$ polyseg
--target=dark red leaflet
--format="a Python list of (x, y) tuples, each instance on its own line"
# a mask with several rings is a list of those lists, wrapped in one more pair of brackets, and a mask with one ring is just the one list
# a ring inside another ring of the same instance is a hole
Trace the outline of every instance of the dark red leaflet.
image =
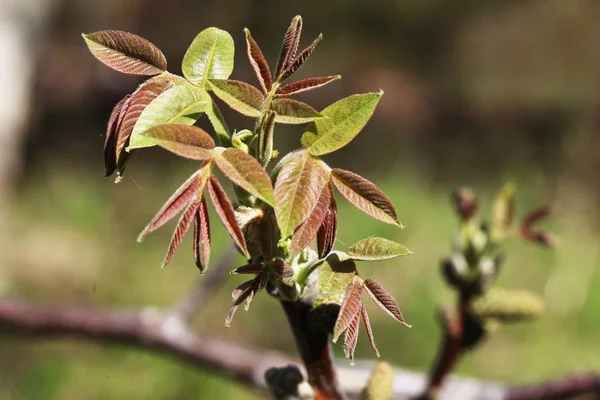
[(208, 212), (205, 197), (202, 195), (195, 217), (194, 236), (194, 253), (195, 263), (202, 273), (205, 271), (208, 265), (210, 257), (210, 247), (211, 243), (210, 234), (210, 225)]
[(117, 156), (116, 150), (117, 142), (117, 131), (118, 133), (120, 123), (123, 117), (122, 109), (128, 105), (131, 95), (132, 94), (128, 94), (116, 104), (111, 113), (107, 126), (104, 146), (105, 176), (109, 176), (113, 174), (116, 168)]
[(188, 207), (181, 217), (175, 230), (171, 240), (170, 245), (162, 265), (163, 268), (167, 266), (173, 258), (175, 254), (179, 248), (186, 234), (190, 228), (196, 214), (199, 204), (198, 202), (192, 202)]

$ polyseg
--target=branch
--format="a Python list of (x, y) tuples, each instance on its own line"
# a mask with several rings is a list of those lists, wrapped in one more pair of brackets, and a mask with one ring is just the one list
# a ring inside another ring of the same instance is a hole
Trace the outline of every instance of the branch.
[[(181, 318), (151, 309), (128, 312), (104, 311), (90, 308), (62, 306), (52, 307), (36, 305), (8, 299), (0, 299), (0, 331), (42, 338), (61, 337), (73, 337), (88, 340), (98, 340), (126, 344), (140, 348), (153, 350), (210, 370), (233, 379), (250, 387), (266, 391), (264, 373), (271, 367), (293, 364), (298, 365), (296, 361), (280, 353), (269, 351), (255, 350), (213, 338), (200, 336), (191, 331)], [(511, 388), (498, 384), (480, 382), (472, 379), (449, 377), (440, 394), (439, 399), (460, 399), (465, 400), (504, 399), (508, 400), (561, 399), (580, 394), (600, 394), (600, 375), (586, 374), (526, 388)], [(341, 386), (347, 394), (354, 398), (359, 395), (369, 377), (373, 363), (359, 363), (355, 368), (344, 363), (337, 366)], [(394, 399), (400, 399), (418, 395), (426, 385), (426, 376), (395, 368)]]

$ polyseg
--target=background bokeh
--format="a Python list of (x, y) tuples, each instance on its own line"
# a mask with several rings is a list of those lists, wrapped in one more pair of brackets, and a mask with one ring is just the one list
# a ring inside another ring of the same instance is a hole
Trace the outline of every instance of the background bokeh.
[[(449, 200), (449, 191), (460, 185), (471, 185), (486, 203), (504, 181), (518, 184), (518, 213), (541, 204), (551, 204), (556, 212), (545, 226), (560, 237), (560, 248), (551, 251), (513, 240), (507, 244), (508, 262), (498, 285), (532, 290), (545, 298), (548, 313), (538, 322), (501, 328), (484, 346), (463, 360), (457, 372), (485, 379), (522, 384), (586, 369), (600, 370), (600, 237), (598, 172), (600, 168), (600, 3), (594, 0), (475, 0), (337, 0), (333, 1), (151, 0), (3, 0), (0, 4), (0, 120), (0, 294), (50, 304), (68, 303), (118, 308), (167, 307), (186, 293), (199, 274), (191, 261), (189, 239), (168, 269), (159, 268), (171, 234), (171, 225), (136, 245), (135, 236), (195, 165), (156, 149), (145, 151), (133, 160), (122, 184), (103, 177), (102, 146), (105, 126), (112, 106), (140, 82), (105, 68), (90, 55), (79, 33), (108, 29), (127, 30), (148, 38), (165, 52), (171, 72), (180, 73), (180, 62), (189, 43), (200, 30), (213, 25), (232, 32), (237, 48), (234, 78), (255, 82), (245, 52), (242, 29), (248, 26), (272, 63), (277, 58), (280, 42), (292, 16), (302, 14), (305, 24), (303, 44), (322, 32), (325, 38), (299, 75), (342, 75), (344, 79), (302, 98), (319, 109), (351, 93), (381, 90), (386, 91), (371, 122), (352, 144), (325, 159), (332, 165), (352, 170), (379, 184), (395, 203), (406, 229), (401, 230), (373, 221), (340, 199), (339, 249), (371, 234), (387, 237), (407, 245), (415, 255), (390, 262), (359, 265), (360, 273), (378, 280), (396, 296), (412, 329), (404, 328), (373, 307), (370, 316), (383, 358), (403, 367), (425, 372), (433, 360), (438, 345), (437, 306), (453, 301), (438, 272), (438, 261), (449, 252), (449, 243), (457, 225)], [(34, 341), (0, 333), (0, 399), (25, 399), (252, 399), (260, 396), (219, 377), (166, 357), (118, 346), (60, 340)], [(202, 311), (196, 322), (200, 332), (257, 347), (276, 349), (296, 356), (293, 340), (277, 302), (260, 294), (248, 312), (239, 312), (232, 328), (224, 328), (231, 290), (239, 280), (233, 277)], [(281, 152), (298, 147), (302, 127), (279, 126), (275, 141)], [(222, 106), (233, 128), (247, 128), (251, 122)], [(216, 255), (229, 240), (216, 223), (213, 229)], [(364, 338), (359, 339), (357, 358), (375, 357)]]

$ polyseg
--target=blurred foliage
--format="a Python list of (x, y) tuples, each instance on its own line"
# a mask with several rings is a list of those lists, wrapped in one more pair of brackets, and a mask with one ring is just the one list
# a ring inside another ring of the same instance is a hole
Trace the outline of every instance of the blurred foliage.
[[(203, 28), (216, 25), (233, 33), (238, 48), (236, 65), (245, 65), (242, 27), (249, 27), (272, 63), (290, 17), (300, 13), (307, 23), (306, 38), (324, 32), (324, 41), (300, 76), (342, 73), (342, 80), (304, 99), (318, 108), (353, 92), (386, 90), (373, 120), (345, 152), (325, 158), (342, 168), (350, 168), (380, 185), (394, 203), (406, 228), (401, 231), (369, 219), (340, 198), (340, 248), (372, 234), (403, 242), (415, 255), (400, 260), (359, 266), (393, 293), (412, 329), (401, 329), (381, 311), (368, 305), (383, 360), (425, 372), (434, 358), (439, 334), (435, 319), (437, 304), (452, 298), (437, 271), (456, 223), (447, 195), (458, 185), (469, 185), (489, 201), (499, 184), (510, 179), (519, 187), (518, 211), (527, 205), (552, 202), (555, 210), (550, 229), (559, 235), (560, 247), (552, 252), (508, 241), (509, 262), (498, 284), (543, 294), (548, 314), (532, 324), (505, 327), (477, 352), (466, 358), (457, 371), (481, 378), (524, 383), (564, 374), (575, 369), (600, 369), (599, 345), (600, 269), (597, 168), (600, 168), (598, 118), (600, 71), (599, 23), (600, 3), (592, 0), (475, 1), (471, 0), (342, 1), (318, 2), (148, 0), (91, 2), (84, 0), (56, 0), (43, 42), (37, 44), (39, 64), (23, 168), (10, 208), (8, 254), (0, 254), (0, 287), (3, 294), (48, 303), (72, 303), (121, 308), (148, 306), (167, 307), (186, 293), (198, 275), (188, 252), (180, 252), (167, 270), (159, 268), (170, 233), (166, 228), (137, 245), (134, 238), (166, 198), (191, 172), (193, 166), (154, 148), (134, 158), (125, 180), (119, 186), (102, 177), (102, 136), (112, 105), (136, 84), (95, 62), (81, 42), (80, 33), (110, 28), (136, 32), (163, 48), (174, 73), (190, 41)], [(36, 342), (4, 335), (0, 344), (0, 399), (123, 399), (260, 398), (226, 380), (168, 358), (122, 347), (69, 341)], [(247, 312), (240, 312), (231, 329), (223, 327), (232, 288), (242, 280), (233, 276), (196, 320), (200, 332), (251, 345), (295, 353), (293, 339), (278, 304), (262, 294)], [(278, 134), (279, 148), (286, 152), (303, 131), (291, 126)], [(367, 340), (358, 340), (357, 359), (373, 357)], [(252, 80), (250, 67), (235, 69), (233, 79)], [(215, 228), (215, 260), (227, 238)], [(244, 128), (249, 121), (232, 114), (232, 128)]]

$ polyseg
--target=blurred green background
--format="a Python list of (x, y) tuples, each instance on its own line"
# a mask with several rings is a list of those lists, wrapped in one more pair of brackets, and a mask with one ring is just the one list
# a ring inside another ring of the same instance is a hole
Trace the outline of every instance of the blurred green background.
[[(396, 205), (405, 227), (402, 231), (370, 219), (341, 199), (338, 250), (372, 234), (403, 242), (415, 255), (388, 262), (358, 265), (360, 273), (383, 283), (396, 297), (412, 330), (403, 327), (369, 304), (376, 341), (385, 360), (420, 372), (429, 369), (440, 339), (435, 315), (439, 305), (454, 300), (439, 276), (438, 261), (449, 253), (449, 242), (457, 226), (448, 193), (459, 185), (473, 186), (485, 205), (505, 180), (518, 184), (518, 215), (537, 205), (551, 204), (556, 212), (545, 226), (560, 237), (560, 247), (550, 251), (512, 239), (507, 245), (508, 261), (498, 285), (532, 290), (546, 299), (547, 313), (539, 322), (504, 327), (481, 348), (464, 359), (456, 372), (490, 380), (524, 384), (582, 370), (600, 370), (600, 222), (598, 217), (600, 153), (600, 3), (596, 1), (560, 0), (517, 1), (505, 0), (299, 1), (85, 0), (6, 0), (0, 7), (4, 27), (0, 31), (4, 68), (15, 67), (2, 75), (4, 113), (0, 159), (0, 289), (3, 295), (51, 304), (70, 303), (110, 308), (167, 307), (185, 295), (198, 276), (187, 241), (168, 269), (159, 268), (171, 234), (172, 223), (137, 245), (135, 236), (195, 166), (154, 148), (134, 158), (122, 184), (103, 177), (102, 146), (105, 126), (112, 106), (140, 82), (107, 69), (89, 54), (79, 33), (118, 28), (144, 36), (165, 51), (171, 72), (180, 73), (179, 64), (189, 43), (200, 30), (213, 25), (229, 31), (237, 42), (236, 66), (232, 78), (256, 82), (246, 57), (242, 29), (248, 26), (271, 64), (276, 60), (282, 36), (293, 15), (304, 16), (303, 45), (322, 31), (324, 39), (299, 75), (342, 75), (342, 80), (301, 98), (319, 109), (346, 95), (382, 89), (386, 92), (371, 122), (352, 144), (325, 159), (330, 165), (350, 169), (379, 184)], [(256, 398), (260, 396), (225, 379), (166, 357), (123, 347), (65, 340), (37, 341), (0, 334), (0, 399), (152, 399)], [(223, 327), (232, 289), (240, 280), (232, 277), (197, 317), (197, 331), (255, 347), (275, 349), (296, 356), (293, 340), (279, 304), (261, 293), (248, 312), (239, 312), (231, 329)], [(275, 142), (281, 152), (299, 147), (301, 127), (279, 126)], [(215, 260), (229, 239), (215, 222), (213, 228)], [(222, 109), (236, 129), (250, 128), (251, 121), (235, 114), (224, 105)], [(358, 360), (375, 357), (363, 336), (356, 351)]]

